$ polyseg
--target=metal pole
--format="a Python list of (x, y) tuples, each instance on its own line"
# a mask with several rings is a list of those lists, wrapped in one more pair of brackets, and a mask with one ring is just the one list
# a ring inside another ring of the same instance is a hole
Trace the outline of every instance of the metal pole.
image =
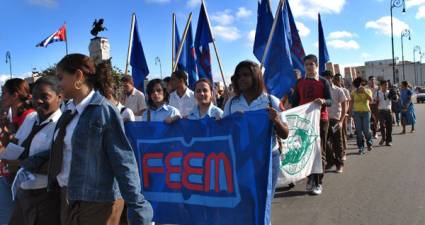
[(422, 75), (422, 57), (424, 57), (425, 55), (425, 53), (421, 53), (421, 57), (418, 59), (420, 59), (419, 64), (419, 68), (421, 71), (421, 81), (420, 86), (424, 85), (424, 83)]
[[(224, 74), (221, 61), (218, 53), (218, 49), (215, 42), (215, 38), (213, 33), (211, 31), (211, 34), (213, 42), (212, 41), (214, 49), (218, 65), (219, 66), (220, 72), (226, 92), (228, 93), (228, 90), (226, 82), (224, 76)], [(211, 25), (208, 14), (205, 4), (204, 0), (200, 0), (204, 8), (205, 6), (205, 11), (207, 19), (209, 29), (212, 30), (211, 27)]]
[(66, 55), (68, 55), (68, 35), (67, 32), (68, 34), (68, 29), (66, 27), (66, 22), (64, 22), (65, 30), (65, 39), (66, 51)]
[(128, 73), (128, 68), (130, 61), (131, 51), (133, 38), (134, 32), (135, 20), (136, 16), (134, 12), (132, 15), (132, 17), (130, 30), (130, 34), (128, 48), (127, 57), (126, 61), (125, 70), (124, 74), (127, 75)]
[(175, 56), (175, 61), (172, 72), (176, 71), (178, 63), (177, 62), (179, 61), (186, 39), (188, 33), (189, 27), (190, 26), (192, 17), (192, 13), (190, 13), (187, 21), (185, 29), (183, 34), (182, 39), (180, 42), (176, 57)]
[(176, 16), (174, 12), (172, 15), (172, 65), (171, 63), (172, 67), (172, 71), (174, 70), (174, 66), (176, 54), (175, 49), (175, 36), (176, 30), (175, 32), (176, 20)]
[(392, 62), (393, 78), (393, 82), (394, 84), (396, 83), (395, 66), (395, 62), (394, 49), (394, 45), (393, 28), (393, 6), (391, 5), (390, 15), (391, 19), (391, 35), (392, 51)]
[(262, 69), (269, 51), (269, 49), (273, 39), (274, 33), (275, 30), (277, 25), (277, 21), (279, 17), (279, 13), (281, 13), (281, 11), (284, 5), (284, 1), (282, 0), (280, 0), (278, 6), (275, 17), (273, 23), (268, 39), (263, 55), (261, 62), (260, 69)]
[(406, 80), (405, 75), (405, 64), (404, 55), (403, 38), (406, 37), (410, 40), (411, 38), (410, 34), (410, 30), (406, 29), (401, 32), (401, 42), (402, 58), (402, 68), (403, 80)]
[(414, 72), (415, 86), (417, 85), (417, 79), (416, 68), (415, 53), (415, 48), (413, 51), (413, 58), (414, 68)]
[(401, 38), (401, 42), (402, 58), (402, 70), (403, 80), (405, 80), (405, 69), (404, 56), (403, 41), (403, 37), (404, 37), (402, 34)]
[(402, 12), (404, 13), (406, 12), (405, 5), (405, 0), (391, 0), (390, 10), (391, 26), (391, 34), (392, 52), (392, 58), (393, 80), (394, 85), (396, 80), (395, 65), (394, 46), (394, 41), (393, 24), (393, 8), (397, 7), (398, 8), (403, 6), (403, 8)]

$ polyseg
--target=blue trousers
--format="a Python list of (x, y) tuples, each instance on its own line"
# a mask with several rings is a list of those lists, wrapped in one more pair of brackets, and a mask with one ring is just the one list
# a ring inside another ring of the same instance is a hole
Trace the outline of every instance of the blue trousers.
[(353, 112), (353, 117), (355, 122), (355, 126), (357, 138), (357, 145), (359, 149), (363, 149), (365, 147), (364, 143), (364, 139), (366, 139), (366, 142), (367, 146), (372, 146), (373, 143), (370, 128), (370, 123), (371, 113), (369, 112)]
[(11, 215), (13, 211), (13, 203), (12, 199), (11, 188), (9, 184), (5, 178), (4, 177), (0, 177), (0, 225), (4, 225), (9, 223), (9, 220)]

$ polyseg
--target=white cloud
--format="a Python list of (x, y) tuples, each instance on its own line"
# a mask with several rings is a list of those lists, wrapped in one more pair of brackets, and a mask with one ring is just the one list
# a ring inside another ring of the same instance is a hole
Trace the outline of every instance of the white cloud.
[(28, 0), (29, 3), (35, 5), (46, 7), (53, 7), (57, 6), (58, 3), (57, 0)]
[[(390, 16), (384, 16), (386, 17), (382, 17), (375, 21), (368, 21), (365, 26), (367, 28), (373, 29), (378, 33), (386, 35), (391, 36), (391, 20)], [(409, 29), (409, 25), (404, 22), (394, 17), (393, 16), (394, 34), (396, 36), (400, 36), (401, 32), (405, 29)]]
[(240, 7), (237, 12), (236, 15), (237, 18), (244, 18), (248, 17), (252, 15), (252, 11), (247, 9), (244, 7)]
[(213, 26), (212, 28), (215, 36), (221, 38), (222, 40), (229, 41), (234, 41), (240, 39), (241, 35), (239, 30), (237, 27), (231, 26)]
[(418, 11), (416, 15), (416, 19), (420, 19), (425, 18), (425, 5), (423, 5), (419, 7), (418, 10)]
[(231, 10), (227, 9), (226, 10), (219, 12), (214, 13), (210, 16), (211, 20), (223, 26), (232, 24), (234, 22), (235, 18), (231, 13)]
[(355, 34), (347, 31), (335, 31), (330, 33), (328, 38), (331, 39), (336, 39), (347, 38), (351, 38), (355, 36)]
[(406, 0), (406, 8), (410, 8), (416, 6), (421, 5), (425, 3), (425, 0)]
[[(306, 17), (310, 18), (315, 19), (317, 18), (318, 11), (319, 12), (323, 14), (339, 14), (342, 10), (345, 4), (346, 4), (346, 0), (293, 0), (289, 3), (291, 4), (291, 8), (295, 17)], [(277, 0), (273, 1), (277, 2)]]
[(334, 48), (341, 49), (359, 49), (360, 47), (358, 43), (356, 41), (352, 40), (345, 41), (343, 40), (331, 40), (327, 42), (327, 45)]
[(186, 4), (188, 7), (193, 8), (201, 4), (201, 0), (188, 0)]
[(251, 30), (248, 34), (248, 39), (251, 45), (252, 44), (253, 44), (255, 40), (256, 30), (255, 29)]
[(302, 23), (297, 21), (295, 22), (300, 36), (303, 37), (307, 37), (310, 33), (311, 32), (309, 28)]

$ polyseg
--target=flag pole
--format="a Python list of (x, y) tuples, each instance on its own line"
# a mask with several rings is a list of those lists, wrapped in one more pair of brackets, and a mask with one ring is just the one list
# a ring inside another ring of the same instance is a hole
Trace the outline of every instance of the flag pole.
[(175, 36), (176, 32), (175, 28), (176, 24), (176, 16), (174, 12), (172, 14), (172, 49), (171, 47), (172, 51), (172, 70), (174, 71), (175, 56), (176, 52), (175, 51)]
[(180, 42), (179, 47), (177, 53), (176, 57), (175, 55), (175, 60), (172, 72), (176, 71), (178, 63), (179, 60), (185, 43), (191, 21), (192, 17), (192, 13), (190, 13), (187, 21), (185, 29), (183, 34), (182, 39)]
[(207, 12), (204, 0), (201, 0), (203, 7), (205, 7), (205, 11), (208, 23), (209, 28), (211, 32), (213, 43), (212, 41), (216, 57), (220, 71), (221, 76), (227, 93), (228, 89), (227, 91), (227, 85), (224, 76), (224, 74), (220, 58), (218, 53), (218, 49), (215, 42), (215, 38), (212, 31), (211, 26), (210, 20), (209, 19), (208, 12)]
[(278, 6), (275, 17), (273, 23), (272, 28), (270, 32), (266, 47), (265, 48), (262, 58), (260, 66), (261, 71), (263, 67), (267, 56), (269, 51), (270, 46), (272, 42), (274, 34), (277, 24), (277, 20), (279, 17), (279, 13), (281, 13), (281, 11), (284, 5), (284, 0), (280, 0)]
[(66, 55), (68, 55), (68, 30), (66, 25), (66, 21), (64, 22), (65, 28), (65, 39), (66, 51)]
[(127, 75), (128, 75), (128, 68), (130, 61), (130, 59), (132, 44), (134, 32), (135, 20), (136, 14), (134, 13), (132, 13), (132, 17), (130, 30), (130, 34), (128, 48), (127, 56), (126, 61), (125, 70), (124, 74)]

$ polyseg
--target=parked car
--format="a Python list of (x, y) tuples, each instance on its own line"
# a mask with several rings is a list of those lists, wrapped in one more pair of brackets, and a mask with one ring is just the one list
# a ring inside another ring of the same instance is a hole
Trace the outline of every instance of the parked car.
[(420, 103), (424, 103), (425, 101), (425, 88), (419, 88), (421, 89), (417, 89), (416, 98), (416, 100), (418, 104)]

